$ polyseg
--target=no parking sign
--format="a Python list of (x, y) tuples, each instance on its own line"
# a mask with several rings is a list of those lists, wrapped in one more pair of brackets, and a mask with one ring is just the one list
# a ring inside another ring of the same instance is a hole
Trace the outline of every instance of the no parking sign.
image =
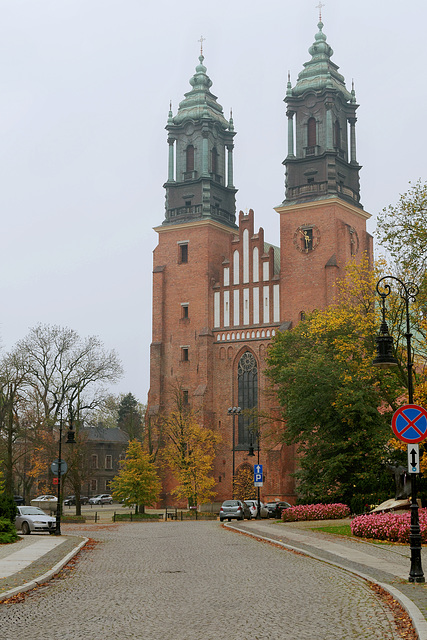
[(413, 404), (409, 404), (401, 407), (393, 414), (391, 425), (393, 431), (397, 438), (408, 444), (414, 444), (423, 441), (427, 436), (427, 411), (423, 407)]

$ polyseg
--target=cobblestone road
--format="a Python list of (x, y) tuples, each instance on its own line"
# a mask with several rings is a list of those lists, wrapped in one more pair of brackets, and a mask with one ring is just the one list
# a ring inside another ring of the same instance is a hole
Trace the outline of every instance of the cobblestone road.
[(43, 640), (75, 640), (83, 637), (88, 640), (133, 639), (213, 640), (222, 637), (232, 640), (363, 640), (394, 640), (399, 638), (390, 612), (363, 581), (336, 568), (223, 529), (218, 522), (170, 522), (166, 523), (139, 523), (112, 525), (100, 528), (67, 526), (62, 533), (79, 533), (100, 541), (91, 552), (83, 552), (75, 569), (30, 593), (20, 602), (0, 605), (0, 638)]

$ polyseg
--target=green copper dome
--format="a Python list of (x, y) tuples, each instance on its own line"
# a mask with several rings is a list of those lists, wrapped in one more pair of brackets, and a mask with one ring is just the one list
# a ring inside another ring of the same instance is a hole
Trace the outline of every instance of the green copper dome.
[(310, 61), (305, 63), (303, 71), (298, 75), (298, 79), (296, 84), (291, 91), (287, 90), (287, 95), (298, 96), (309, 90), (320, 91), (327, 89), (333, 89), (339, 91), (343, 96), (346, 101), (355, 102), (355, 96), (346, 89), (344, 77), (338, 71), (339, 67), (331, 61), (333, 50), (326, 40), (326, 36), (323, 32), (323, 23), (320, 21), (318, 25), (319, 32), (315, 35), (315, 41), (308, 50), (312, 57)]
[(214, 120), (221, 125), (224, 130), (229, 128), (229, 124), (223, 115), (223, 109), (221, 105), (217, 103), (217, 97), (210, 92), (212, 81), (206, 73), (207, 69), (203, 64), (204, 56), (200, 54), (199, 59), (199, 63), (196, 68), (196, 72), (190, 80), (192, 90), (185, 94), (185, 98), (180, 102), (177, 115), (172, 119), (173, 125), (179, 125), (188, 120), (196, 120), (205, 119)]

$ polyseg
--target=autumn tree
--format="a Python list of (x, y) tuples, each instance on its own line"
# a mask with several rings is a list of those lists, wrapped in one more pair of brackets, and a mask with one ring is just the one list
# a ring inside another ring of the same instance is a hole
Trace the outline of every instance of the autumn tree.
[(389, 414), (389, 400), (396, 400), (401, 385), (392, 373), (379, 371), (372, 366), (374, 351), (374, 337), (378, 329), (378, 318), (375, 305), (375, 285), (378, 275), (365, 258), (361, 265), (351, 264), (345, 279), (338, 285), (337, 303), (324, 311), (314, 313), (291, 330), (275, 335), (269, 354), (267, 375), (274, 384), (283, 412), (284, 421), (283, 440), (288, 444), (297, 443), (299, 455), (299, 468), (296, 474), (298, 491), (301, 501), (342, 501), (352, 505), (355, 496), (372, 494), (391, 483), (384, 466), (390, 455), (388, 444), (390, 437)]
[[(122, 376), (122, 367), (115, 351), (106, 351), (98, 337), (94, 336), (82, 338), (72, 329), (46, 325), (36, 325), (23, 340), (19, 341), (13, 355), (25, 362), (26, 369), (25, 376), (26, 400), (33, 408), (33, 419), (49, 433), (56, 432), (61, 419), (66, 432), (68, 427), (76, 432), (76, 446), (69, 450), (70, 460), (68, 479), (76, 496), (77, 513), (80, 508), (80, 497), (84, 459), (83, 443), (79, 437), (80, 428), (89, 413), (101, 405), (106, 394), (106, 389), (104, 385), (116, 382)], [(67, 449), (63, 455), (67, 459)]]
[(427, 183), (419, 180), (416, 183), (411, 183), (407, 192), (401, 195), (397, 204), (388, 206), (378, 215), (377, 234), (379, 242), (390, 254), (395, 264), (399, 266), (400, 273), (405, 273), (411, 278), (425, 278), (427, 263)]
[(127, 506), (131, 506), (135, 503), (135, 514), (140, 509), (144, 512), (145, 506), (149, 506), (157, 501), (161, 490), (161, 484), (155, 466), (150, 458), (149, 454), (143, 450), (142, 443), (136, 440), (129, 441), (125, 459), (122, 463), (121, 468), (118, 474), (113, 480), (110, 485), (114, 499), (121, 501)]
[(241, 500), (252, 499), (256, 499), (257, 493), (254, 483), (254, 471), (249, 465), (245, 464), (238, 469), (233, 482), (233, 494), (235, 498)]
[(215, 494), (213, 490), (215, 480), (211, 474), (217, 445), (220, 439), (219, 435), (212, 430), (199, 424), (196, 414), (183, 402), (183, 395), (180, 389), (176, 388), (174, 392), (175, 396), (175, 408), (164, 418), (163, 425), (165, 446), (162, 452), (162, 459), (172, 471), (178, 483), (173, 492), (178, 499), (186, 499), (192, 507), (207, 502), (213, 498)]

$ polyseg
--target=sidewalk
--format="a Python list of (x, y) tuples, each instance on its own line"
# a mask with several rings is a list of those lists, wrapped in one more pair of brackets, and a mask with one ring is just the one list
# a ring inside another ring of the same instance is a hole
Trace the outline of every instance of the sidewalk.
[(59, 572), (62, 568), (86, 543), (87, 538), (76, 536), (31, 535), (22, 537), (17, 543), (0, 546), (0, 602), (17, 594), (34, 588), (50, 579)]
[[(409, 545), (378, 543), (372, 543), (344, 536), (338, 536), (314, 530), (316, 527), (337, 524), (337, 521), (284, 523), (269, 521), (254, 521), (226, 523), (225, 527), (243, 532), (260, 539), (265, 540), (322, 561), (327, 562), (356, 574), (367, 580), (378, 584), (392, 595), (406, 609), (412, 620), (420, 640), (427, 640), (427, 584), (414, 584), (408, 582), (410, 567), (410, 550)], [(422, 565), (427, 581), (427, 548), (422, 548)]]

